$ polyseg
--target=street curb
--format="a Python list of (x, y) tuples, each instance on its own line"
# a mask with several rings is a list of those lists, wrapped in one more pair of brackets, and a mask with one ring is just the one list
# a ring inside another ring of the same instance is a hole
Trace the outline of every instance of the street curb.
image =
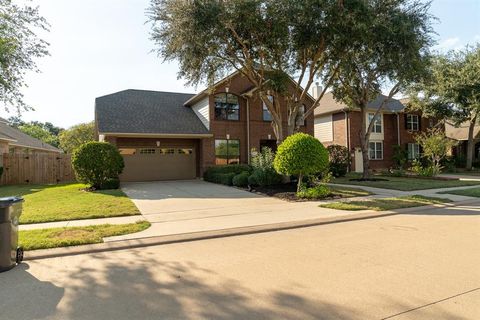
[(161, 236), (150, 237), (138, 239), (112, 241), (104, 243), (57, 248), (26, 251), (24, 260), (27, 261), (75, 255), (130, 249), (152, 246), (221, 238), (287, 230), (332, 224), (372, 219), (386, 217), (414, 212), (420, 212), (429, 210), (435, 208), (441, 208), (480, 202), (479, 198), (457, 202), (400, 209), (393, 211), (384, 211), (380, 213), (373, 211), (360, 211), (356, 214), (349, 215), (289, 222), (260, 225), (198, 232)]
[(386, 217), (399, 214), (395, 212), (386, 212), (379, 214), (372, 214), (370, 210), (368, 213), (362, 213), (340, 217), (323, 218), (299, 221), (269, 224), (255, 226), (234, 228), (170, 235), (127, 240), (120, 240), (96, 244), (47, 249), (34, 250), (25, 252), (24, 260), (27, 261), (75, 255), (139, 248), (150, 246), (162, 245), (220, 238), (246, 235), (287, 230), (292, 229), (313, 227), (323, 225)]

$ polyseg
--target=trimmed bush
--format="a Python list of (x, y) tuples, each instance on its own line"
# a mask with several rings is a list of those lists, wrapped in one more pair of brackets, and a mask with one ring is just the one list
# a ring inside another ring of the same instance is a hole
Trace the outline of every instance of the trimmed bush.
[(249, 183), (249, 177), (250, 175), (248, 171), (245, 171), (241, 173), (234, 176), (232, 182), (234, 186), (241, 187), (247, 187)]
[(116, 186), (111, 180), (117, 180), (124, 167), (124, 161), (117, 148), (110, 143), (102, 142), (89, 142), (82, 145), (75, 150), (72, 156), (72, 165), (77, 178), (80, 182), (85, 183), (96, 189), (101, 189), (107, 187)]
[(329, 160), (329, 155), (327, 150), (319, 140), (307, 134), (301, 133), (297, 133), (286, 138), (279, 146), (274, 161), (274, 167), (277, 172), (288, 175), (298, 175), (298, 182), (297, 191), (300, 191), (303, 176), (320, 174), (328, 168)]
[(318, 185), (316, 186), (311, 188), (307, 188), (296, 193), (296, 194), (298, 198), (309, 199), (323, 199), (329, 196), (331, 193), (330, 189), (325, 185)]
[(330, 171), (334, 177), (342, 177), (346, 175), (350, 162), (350, 155), (348, 150), (346, 147), (339, 145), (331, 145), (326, 148), (329, 154), (330, 167), (329, 165)]
[(254, 170), (252, 174), (252, 180), (256, 183), (252, 185), (258, 185), (262, 187), (267, 186), (274, 185), (278, 184), (282, 182), (282, 176), (277, 173), (273, 168), (267, 168), (263, 169), (254, 169)]
[(250, 172), (251, 172), (251, 168), (249, 165), (241, 164), (237, 164), (235, 165), (225, 165), (213, 166), (206, 169), (203, 176), (205, 181), (207, 181), (215, 183), (220, 183), (222, 182), (218, 182), (221, 180), (220, 175), (233, 173), (235, 175), (234, 176), (241, 173), (245, 171)]
[(120, 186), (120, 180), (117, 178), (111, 178), (113, 179), (109, 179), (102, 184), (100, 189), (104, 190), (113, 189), (118, 189)]
[(258, 184), (255, 176), (253, 174), (249, 176), (248, 179), (248, 185), (253, 186), (257, 186)]

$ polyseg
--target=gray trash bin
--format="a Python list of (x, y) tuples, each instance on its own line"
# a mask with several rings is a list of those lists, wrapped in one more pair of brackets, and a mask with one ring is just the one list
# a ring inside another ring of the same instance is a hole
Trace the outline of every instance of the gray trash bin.
[(12, 268), (23, 260), (23, 249), (18, 247), (18, 234), (19, 218), (22, 212), (22, 207), (23, 199), (19, 197), (10, 197), (6, 198), (0, 198), (0, 272), (6, 271)]

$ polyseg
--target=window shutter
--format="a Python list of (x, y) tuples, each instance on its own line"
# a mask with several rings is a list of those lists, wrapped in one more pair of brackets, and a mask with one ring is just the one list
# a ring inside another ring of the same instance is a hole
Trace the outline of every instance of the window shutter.
[(405, 129), (408, 130), (408, 124), (407, 115), (408, 114), (404, 113), (404, 119)]

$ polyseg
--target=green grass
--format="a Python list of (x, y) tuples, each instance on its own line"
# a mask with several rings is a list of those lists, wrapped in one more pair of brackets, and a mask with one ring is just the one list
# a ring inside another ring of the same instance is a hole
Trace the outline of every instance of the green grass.
[(370, 192), (362, 189), (357, 188), (353, 188), (341, 186), (336, 186), (328, 185), (329, 188), (333, 194), (342, 197), (342, 198), (355, 197), (366, 196), (374, 194)]
[(147, 229), (150, 225), (150, 223), (146, 221), (140, 221), (136, 223), (117, 225), (111, 225), (107, 224), (82, 227), (52, 228), (20, 231), (19, 236), (19, 244), (26, 250), (32, 250), (71, 246), (98, 243), (102, 243), (104, 237), (115, 236), (138, 232)]
[(444, 194), (452, 194), (465, 196), (474, 197), (480, 197), (480, 186), (479, 188), (463, 189), (448, 191), (439, 192), (437, 193)]
[(139, 211), (130, 199), (120, 190), (108, 190), (89, 192), (83, 190), (86, 186), (82, 184), (60, 184), (58, 185), (27, 185), (5, 186), (0, 187), (0, 197), (19, 195), (24, 196), (23, 212), (20, 218), (20, 224), (72, 220), (121, 216), (138, 215)]
[(377, 198), (373, 199), (343, 202), (334, 202), (320, 205), (320, 207), (342, 210), (358, 211), (359, 210), (367, 210), (382, 211), (413, 207), (450, 202), (450, 200), (445, 198), (427, 197), (419, 195), (414, 195), (410, 196), (405, 196), (393, 198)]
[(406, 191), (423, 190), (428, 189), (445, 188), (463, 186), (479, 185), (480, 181), (450, 180), (445, 180), (417, 178), (410, 177), (410, 178), (405, 177), (375, 176), (371, 178), (379, 178), (389, 180), (387, 181), (349, 181), (353, 178), (358, 178), (358, 176), (354, 176), (350, 175), (350, 176), (333, 179), (331, 182), (337, 184), (343, 184), (363, 186), (397, 190)]

